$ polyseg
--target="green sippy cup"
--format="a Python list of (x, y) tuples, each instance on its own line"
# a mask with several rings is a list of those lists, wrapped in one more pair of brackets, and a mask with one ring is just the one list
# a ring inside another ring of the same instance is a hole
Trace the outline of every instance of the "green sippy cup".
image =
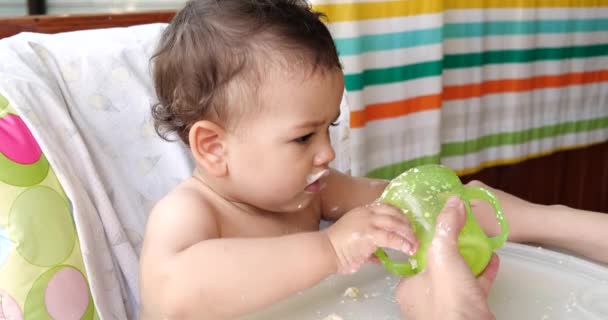
[[(397, 275), (405, 276), (417, 273), (424, 269), (426, 262), (426, 252), (432, 240), (435, 230), (436, 219), (450, 196), (458, 196), (464, 203), (466, 210), (466, 221), (458, 238), (459, 251), (476, 277), (484, 270), (491, 258), (493, 251), (503, 245), (507, 238), (508, 232), (508, 224), (500, 208), (498, 201), (494, 195), (484, 188), (463, 186), (457, 175), (449, 168), (443, 165), (431, 164), (416, 167), (406, 171), (391, 181), (380, 197), (380, 201), (402, 209), (409, 219), (420, 245), (417, 251), (408, 261), (398, 262), (391, 260), (381, 248), (376, 251), (376, 255), (386, 269)], [(495, 208), (497, 220), (503, 230), (499, 235), (489, 238), (477, 222), (471, 211), (470, 199), (478, 199), (487, 201)]]

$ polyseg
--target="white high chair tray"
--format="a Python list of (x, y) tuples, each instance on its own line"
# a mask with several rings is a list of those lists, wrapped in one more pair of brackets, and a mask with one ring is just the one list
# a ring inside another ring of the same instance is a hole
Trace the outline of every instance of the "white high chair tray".
[[(498, 320), (523, 319), (560, 319), (565, 320), (608, 319), (608, 268), (576, 257), (542, 248), (512, 243), (508, 243), (497, 251), (501, 259), (501, 267), (489, 298), (490, 305)], [(249, 320), (289, 319), (294, 320), (390, 320), (400, 320), (397, 306), (394, 301), (394, 289), (399, 279), (378, 266), (369, 264), (354, 275), (329, 277), (318, 285), (256, 314), (243, 318)], [(350, 286), (359, 289), (358, 297), (354, 298), (343, 295)]]

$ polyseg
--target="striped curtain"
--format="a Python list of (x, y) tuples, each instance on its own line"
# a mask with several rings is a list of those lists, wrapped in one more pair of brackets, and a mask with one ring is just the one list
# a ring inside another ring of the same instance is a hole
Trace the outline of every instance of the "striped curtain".
[(489, 166), (512, 163), (566, 149), (608, 141), (608, 0), (414, 0), (400, 1), (312, 0), (314, 8), (325, 13), (344, 67), (346, 88), (351, 109), (351, 170), (353, 174), (391, 179), (407, 168), (424, 163), (443, 163), (465, 175)]

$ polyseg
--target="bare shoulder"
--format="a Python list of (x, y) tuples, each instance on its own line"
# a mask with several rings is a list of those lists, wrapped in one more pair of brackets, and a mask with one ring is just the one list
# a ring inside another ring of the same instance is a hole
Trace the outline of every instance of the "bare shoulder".
[(170, 255), (175, 254), (201, 241), (219, 236), (219, 229), (217, 225), (215, 208), (208, 200), (201, 191), (185, 182), (168, 194), (157, 203), (150, 213), (147, 224), (142, 255), (154, 251), (162, 255)]
[(202, 191), (190, 183), (185, 182), (177, 187), (158, 202), (152, 210), (148, 218), (140, 260), (140, 271), (141, 319), (157, 319), (161, 302), (166, 298), (165, 291), (158, 288), (166, 288), (169, 276), (174, 270), (175, 256), (186, 249), (205, 240), (219, 237), (219, 230), (216, 217), (217, 213), (214, 207)]

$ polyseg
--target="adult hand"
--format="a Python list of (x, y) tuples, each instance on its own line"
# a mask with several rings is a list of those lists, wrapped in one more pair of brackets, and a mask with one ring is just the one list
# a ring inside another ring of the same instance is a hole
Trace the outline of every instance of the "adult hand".
[(400, 306), (402, 316), (408, 320), (444, 319), (448, 320), (495, 319), (489, 308), (487, 301), (488, 293), (495, 278), (499, 267), (498, 256), (494, 255), (483, 273), (476, 279), (470, 269), (458, 251), (457, 238), (466, 220), (466, 212), (462, 201), (455, 196), (448, 200), (444, 209), (437, 219), (435, 234), (427, 253), (427, 263), (425, 269), (417, 275), (403, 279), (396, 290), (396, 299)]

